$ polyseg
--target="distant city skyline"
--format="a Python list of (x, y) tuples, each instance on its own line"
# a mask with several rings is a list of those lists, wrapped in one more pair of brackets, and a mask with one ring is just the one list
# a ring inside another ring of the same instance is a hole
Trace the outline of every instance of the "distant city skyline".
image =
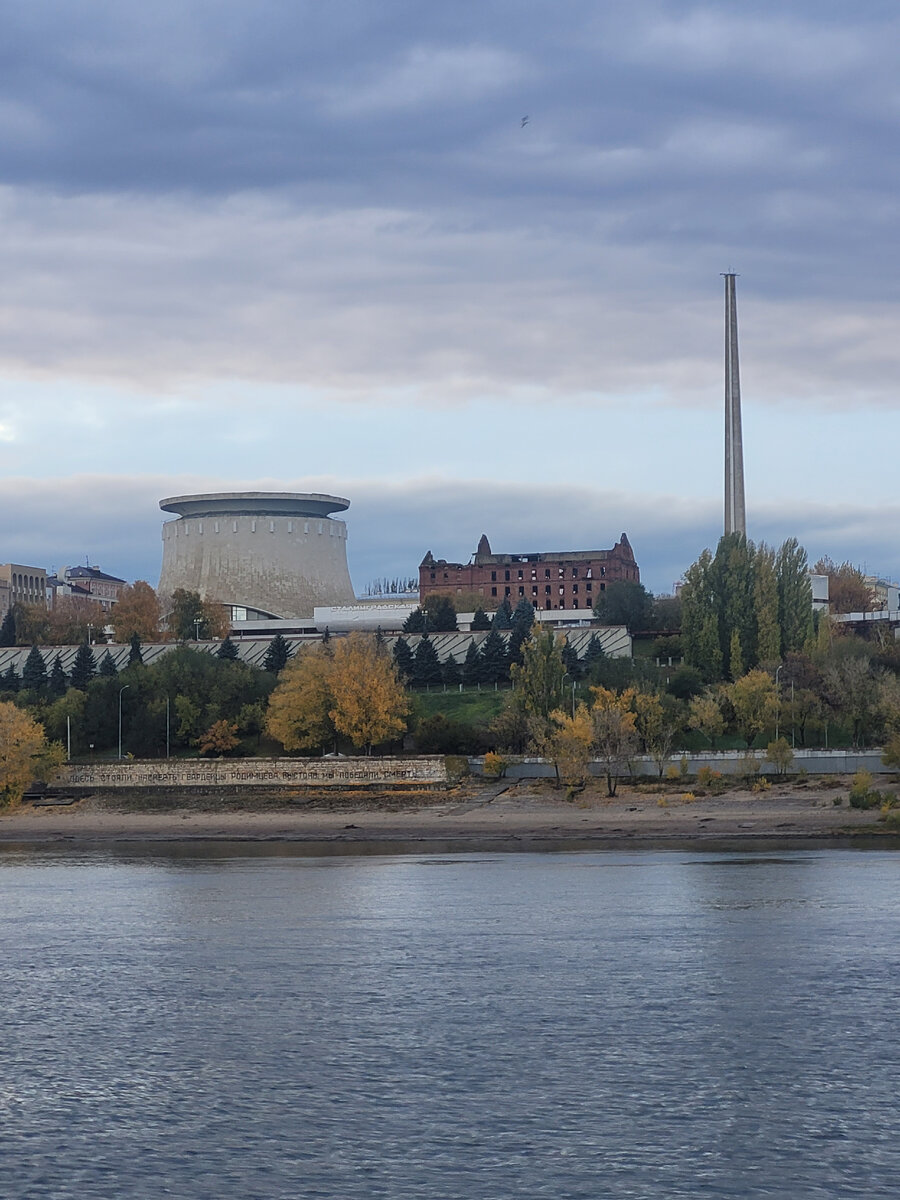
[(0, 310), (0, 559), (55, 566), (88, 558), (120, 576), (159, 578), (159, 496), (211, 489), (325, 490), (350, 497), (348, 559), (357, 590), (376, 576), (413, 573), (427, 548), (463, 558), (487, 528), (496, 544), (537, 550), (608, 545), (626, 529), (647, 586), (662, 593), (722, 530), (722, 271), (741, 274), (741, 366), (748, 536), (775, 543), (795, 534), (810, 551), (899, 576), (898, 505), (890, 491), (900, 434), (900, 291), (895, 266), (897, 172), (892, 121), (898, 15), (891, 7), (738, 0), (727, 8), (638, 0), (624, 11), (561, 0), (550, 21), (500, 2), (427, 9), (392, 0), (369, 10), (314, 9), (273, 0), (252, 8), (225, 0), (212, 12), (126, 3), (94, 10), (40, 0), (7, 12), (0, 117), (3, 306)]

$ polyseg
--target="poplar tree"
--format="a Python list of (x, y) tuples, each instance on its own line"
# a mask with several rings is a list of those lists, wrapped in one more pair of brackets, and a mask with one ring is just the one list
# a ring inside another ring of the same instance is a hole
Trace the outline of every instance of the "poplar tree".
[(775, 565), (775, 552), (762, 542), (757, 548), (755, 559), (754, 604), (757, 627), (757, 660), (761, 663), (773, 663), (781, 659), (782, 639), (779, 618), (778, 587)]
[(789, 538), (783, 543), (776, 556), (775, 568), (777, 581), (779, 621), (782, 641), (782, 652), (784, 656), (793, 651), (801, 651), (813, 635), (812, 596), (807, 554), (795, 538)]

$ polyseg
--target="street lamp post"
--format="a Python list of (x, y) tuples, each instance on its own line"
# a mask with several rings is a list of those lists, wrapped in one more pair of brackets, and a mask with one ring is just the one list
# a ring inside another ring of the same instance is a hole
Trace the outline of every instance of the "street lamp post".
[(166, 758), (170, 758), (170, 699), (168, 695), (166, 697)]
[(777, 741), (779, 736), (780, 720), (780, 701), (779, 676), (784, 664), (780, 664), (776, 669), (775, 676), (776, 704), (776, 721), (775, 740)]
[(195, 618), (193, 623), (195, 627), (195, 641), (199, 643), (199, 628), (202, 623), (202, 618)]
[(124, 690), (128, 689), (131, 685), (124, 685), (119, 689), (118, 704), (118, 759), (122, 760), (122, 697)]

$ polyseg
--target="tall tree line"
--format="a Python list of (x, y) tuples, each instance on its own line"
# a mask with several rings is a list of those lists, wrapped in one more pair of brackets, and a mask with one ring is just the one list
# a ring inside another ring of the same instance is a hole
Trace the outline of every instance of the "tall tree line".
[(735, 680), (758, 665), (775, 663), (791, 652), (802, 650), (813, 633), (812, 600), (806, 551), (791, 537), (776, 551), (762, 542), (758, 546), (738, 533), (722, 536), (714, 553), (706, 549), (686, 573), (683, 593), (683, 631), (685, 659), (711, 682), (725, 677)]

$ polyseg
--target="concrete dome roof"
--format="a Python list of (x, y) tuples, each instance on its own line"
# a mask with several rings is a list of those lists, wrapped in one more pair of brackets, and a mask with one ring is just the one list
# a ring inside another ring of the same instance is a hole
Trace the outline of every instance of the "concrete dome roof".
[(346, 510), (349, 506), (349, 500), (331, 495), (312, 493), (266, 492), (247, 491), (199, 494), (165, 498), (158, 503), (162, 511), (174, 513), (181, 517), (199, 518), (232, 515), (275, 515), (311, 518), (323, 518), (332, 513)]

